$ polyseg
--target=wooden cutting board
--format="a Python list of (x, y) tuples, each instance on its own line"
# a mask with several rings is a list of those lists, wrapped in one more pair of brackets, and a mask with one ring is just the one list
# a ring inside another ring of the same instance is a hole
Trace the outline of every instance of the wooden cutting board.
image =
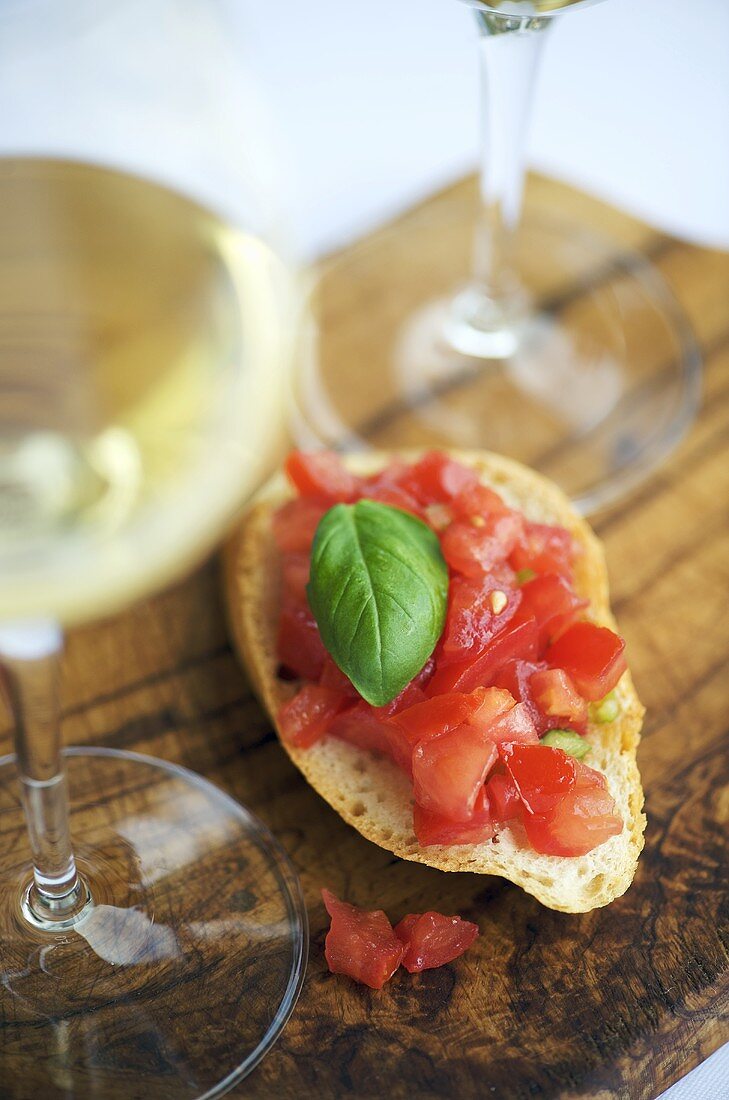
[[(627, 639), (634, 679), (648, 711), (639, 761), (646, 791), (647, 843), (633, 888), (609, 908), (578, 917), (552, 912), (509, 884), (475, 876), (446, 874), (395, 859), (355, 834), (308, 788), (284, 755), (250, 692), (227, 639), (216, 562), (209, 562), (180, 584), (110, 621), (72, 633), (65, 661), (63, 730), (66, 742), (104, 744), (142, 751), (177, 761), (208, 777), (259, 814), (280, 838), (301, 875), (312, 924), (308, 975), (298, 1007), (275, 1049), (231, 1095), (250, 1098), (431, 1097), (447, 1098), (620, 1097), (650, 1100), (728, 1040), (727, 893), (727, 731), (729, 720), (729, 255), (685, 245), (564, 186), (535, 177), (530, 184), (528, 203), (576, 216), (616, 239), (650, 254), (680, 299), (698, 334), (706, 364), (703, 411), (679, 450), (646, 484), (595, 524), (606, 545), (615, 613)], [(379, 994), (327, 973), (322, 953), (326, 924), (318, 890), (325, 884), (355, 902), (382, 905), (392, 916), (433, 907), (479, 921), (482, 934), (475, 948), (453, 965), (417, 976), (399, 975)], [(0, 751), (9, 751), (12, 736), (6, 720)], [(454, 190), (431, 199), (433, 206), (453, 199)]]

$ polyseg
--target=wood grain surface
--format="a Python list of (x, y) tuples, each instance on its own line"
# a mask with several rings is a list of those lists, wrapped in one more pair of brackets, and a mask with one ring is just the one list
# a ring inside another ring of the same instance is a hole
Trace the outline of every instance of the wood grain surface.
[[(646, 794), (646, 846), (633, 887), (612, 906), (579, 917), (550, 911), (508, 883), (475, 876), (446, 874), (395, 859), (354, 833), (309, 789), (281, 751), (234, 658), (226, 633), (216, 561), (211, 560), (180, 584), (113, 619), (72, 633), (64, 662), (63, 736), (67, 744), (92, 743), (135, 749), (178, 762), (206, 776), (259, 814), (284, 844), (301, 876), (309, 908), (312, 934), (308, 975), (297, 1010), (274, 1050), (231, 1095), (252, 1098), (427, 1097), (450, 1098), (615, 1097), (650, 1100), (728, 1040), (727, 879), (729, 652), (729, 256), (683, 244), (565, 187), (535, 177), (527, 200), (598, 226), (621, 246), (630, 245), (651, 256), (681, 301), (697, 333), (706, 364), (701, 415), (672, 459), (622, 503), (594, 523), (606, 546), (616, 615), (628, 644), (630, 663), (647, 715), (639, 758)], [(379, 994), (329, 974), (322, 956), (326, 922), (318, 891), (324, 884), (359, 904), (383, 906), (392, 917), (432, 907), (478, 921), (482, 934), (475, 948), (453, 965), (412, 977), (402, 972)], [(10, 721), (5, 717), (0, 751), (11, 748)], [(450, 201), (453, 191), (432, 199), (434, 204)]]

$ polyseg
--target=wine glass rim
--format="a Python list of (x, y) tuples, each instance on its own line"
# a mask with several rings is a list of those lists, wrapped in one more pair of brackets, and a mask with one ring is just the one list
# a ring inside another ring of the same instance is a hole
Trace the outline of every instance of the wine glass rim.
[(569, 0), (566, 6), (553, 9), (540, 9), (534, 0), (461, 0), (465, 3), (475, 9), (504, 20), (515, 19), (530, 19), (551, 20), (568, 12), (574, 8), (582, 9), (602, 2), (602, 0)]

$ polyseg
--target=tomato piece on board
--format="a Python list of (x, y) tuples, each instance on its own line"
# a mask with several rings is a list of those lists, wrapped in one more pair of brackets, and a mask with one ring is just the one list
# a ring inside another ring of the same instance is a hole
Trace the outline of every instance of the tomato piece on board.
[(299, 605), (285, 604), (280, 613), (277, 640), (277, 653), (280, 664), (293, 675), (312, 681), (318, 680), (322, 672), (327, 653), (320, 636), (317, 625), (310, 610)]
[(408, 914), (394, 928), (395, 935), (406, 946), (402, 964), (411, 974), (427, 969), (436, 968), (452, 961), (464, 953), (472, 944), (479, 934), (478, 926), (457, 916), (448, 916), (432, 911), (421, 914)]
[(534, 672), (530, 679), (530, 688), (535, 703), (542, 713), (550, 719), (565, 719), (574, 726), (584, 726), (587, 719), (587, 705), (576, 689), (572, 681), (565, 671), (561, 669), (551, 668)]
[(491, 640), (483, 651), (476, 656), (437, 667), (434, 675), (427, 686), (426, 693), (431, 696), (452, 691), (469, 692), (480, 686), (490, 686), (499, 671), (508, 661), (517, 658), (529, 660), (536, 656), (537, 640), (536, 624), (532, 618), (516, 625), (509, 623)]
[(435, 503), (447, 503), (465, 489), (479, 483), (478, 475), (474, 471), (439, 451), (429, 451), (415, 463), (400, 473), (397, 480), (400, 487), (413, 495), (424, 505)]
[(491, 838), (495, 831), (490, 807), (484, 796), (484, 788), (481, 788), (476, 798), (473, 813), (470, 819), (464, 822), (455, 822), (444, 816), (425, 809), (416, 803), (413, 810), (413, 822), (415, 834), (421, 846), (463, 844), (479, 844)]
[(523, 820), (526, 833), (530, 843), (535, 850), (543, 854), (573, 857), (585, 854), (623, 830), (623, 822), (617, 813), (614, 801), (608, 792), (605, 776), (577, 762), (578, 766), (576, 784), (551, 812), (541, 815), (524, 814)]
[(287, 476), (302, 497), (322, 498), (330, 502), (349, 502), (355, 500), (360, 492), (363, 480), (349, 472), (344, 465), (339, 455), (333, 452), (323, 451), (308, 453), (293, 451), (287, 458), (283, 468)]
[(501, 757), (528, 813), (543, 814), (552, 811), (577, 784), (577, 772), (574, 759), (559, 749), (541, 745), (503, 744), (501, 748)]
[(626, 668), (624, 652), (625, 644), (623, 639), (608, 628), (589, 622), (578, 622), (569, 627), (547, 650), (545, 656), (549, 666), (563, 669), (569, 676), (582, 696), (589, 701), (598, 701), (614, 688)]
[(516, 617), (516, 621), (533, 615), (536, 620), (539, 638), (538, 642), (539, 652), (542, 653), (549, 642), (558, 636), (577, 616), (581, 610), (587, 606), (589, 601), (579, 598), (565, 578), (556, 574), (545, 574), (535, 578), (521, 586), (521, 604)]
[(275, 541), (280, 550), (284, 552), (303, 553), (309, 554), (316, 530), (329, 505), (319, 499), (298, 497), (285, 503), (274, 512), (272, 519), (272, 529)]
[(463, 660), (482, 651), (493, 637), (513, 618), (522, 600), (521, 591), (513, 586), (513, 571), (501, 566), (479, 580), (468, 579), (457, 575), (452, 576), (449, 585), (448, 608), (445, 627), (437, 652), (440, 663)]
[(406, 950), (405, 946), (396, 935), (388, 918), (382, 910), (368, 911), (340, 900), (328, 890), (322, 889), (323, 902), (332, 921), (325, 942), (325, 955), (329, 970), (333, 973), (343, 974), (374, 989), (381, 989), (399, 967)]
[(283, 740), (299, 748), (306, 748), (318, 741), (327, 733), (334, 718), (347, 704), (347, 697), (336, 691), (314, 684), (306, 684), (294, 697), (281, 707), (278, 714), (278, 722)]
[(518, 817), (522, 810), (522, 803), (515, 785), (510, 776), (495, 769), (487, 780), (484, 789), (492, 820), (496, 823), (504, 823)]
[(442, 554), (450, 568), (472, 578), (479, 579), (496, 566), (506, 561), (516, 545), (523, 526), (523, 519), (517, 512), (495, 513), (486, 517), (478, 517), (478, 526), (472, 521), (454, 521), (444, 532), (441, 539)]
[(462, 725), (428, 741), (418, 744), (413, 752), (412, 765), (415, 801), (424, 809), (455, 822), (467, 821), (472, 817), (477, 797), (488, 773), (497, 759), (497, 746), (480, 731), (471, 726)]
[(530, 569), (537, 573), (553, 573), (561, 575), (571, 581), (577, 546), (571, 534), (564, 527), (553, 526), (525, 521), (522, 533), (511, 555), (510, 561), (515, 570)]

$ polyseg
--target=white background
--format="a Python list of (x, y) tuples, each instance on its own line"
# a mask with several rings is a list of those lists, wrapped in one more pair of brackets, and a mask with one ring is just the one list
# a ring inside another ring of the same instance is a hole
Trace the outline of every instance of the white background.
[[(249, 50), (266, 86), (293, 184), (289, 200), (303, 244), (313, 252), (345, 241), (475, 165), (477, 153), (477, 62), (471, 12), (456, 0), (281, 0), (271, 3), (238, 4), (235, 15), (245, 26)], [(670, 231), (701, 242), (729, 246), (729, 0), (607, 0), (602, 4), (560, 16), (549, 34), (530, 139), (530, 160), (535, 166), (588, 188)]]

